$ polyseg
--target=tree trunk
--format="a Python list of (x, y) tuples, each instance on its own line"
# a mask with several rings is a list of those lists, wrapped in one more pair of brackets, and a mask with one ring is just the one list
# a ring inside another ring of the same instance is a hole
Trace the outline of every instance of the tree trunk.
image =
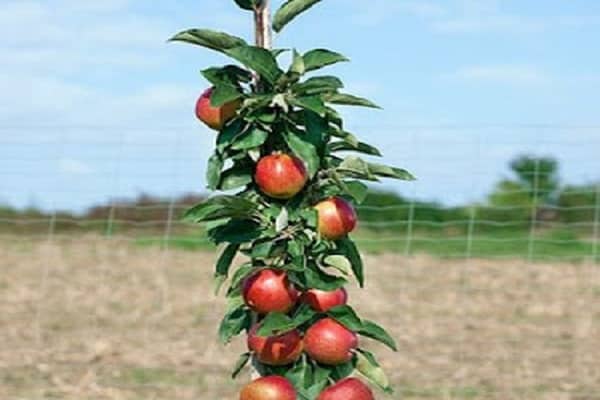
[(261, 47), (268, 49), (271, 49), (272, 45), (272, 32), (271, 27), (270, 4), (270, 0), (263, 0), (262, 4), (255, 11), (255, 26), (256, 46)]

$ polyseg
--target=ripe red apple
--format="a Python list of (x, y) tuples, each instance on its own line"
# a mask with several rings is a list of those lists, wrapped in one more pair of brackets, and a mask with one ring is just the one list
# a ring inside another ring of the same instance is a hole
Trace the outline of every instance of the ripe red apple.
[(213, 107), (211, 104), (211, 98), (214, 88), (209, 88), (201, 95), (196, 104), (196, 117), (214, 130), (221, 130), (225, 124), (235, 116), (237, 111), (241, 104), (241, 100), (235, 100), (218, 107)]
[(303, 293), (301, 301), (311, 306), (311, 308), (318, 312), (325, 312), (334, 307), (346, 304), (348, 297), (347, 292), (344, 287), (333, 291), (324, 291), (316, 289), (311, 289)]
[(330, 318), (324, 318), (317, 322), (308, 329), (304, 337), (304, 344), (306, 353), (312, 358), (318, 362), (327, 365), (339, 365), (350, 361), (353, 356), (353, 352), (358, 346), (358, 340), (357, 335), (336, 321)]
[(261, 158), (256, 166), (255, 177), (255, 181), (261, 191), (272, 198), (281, 199), (288, 199), (293, 197), (303, 189), (308, 179), (307, 171), (304, 162), (297, 157), (285, 154), (273, 154)]
[(349, 202), (339, 197), (332, 197), (317, 204), (315, 207), (318, 212), (318, 226), (320, 234), (325, 238), (331, 240), (335, 240), (340, 239), (355, 229), (357, 222), (357, 216), (355, 210)]
[(268, 376), (257, 379), (243, 388), (240, 394), (240, 400), (297, 400), (297, 395), (294, 387), (288, 380), (280, 376)]
[(371, 389), (358, 379), (354, 378), (347, 378), (340, 381), (336, 384), (324, 390), (316, 400), (337, 400), (341, 399), (346, 400), (374, 400), (375, 398)]
[(243, 295), (245, 303), (254, 311), (260, 314), (266, 314), (270, 312), (278, 312), (287, 313), (293, 308), (297, 301), (299, 296), (298, 291), (290, 283), (288, 279), (287, 274), (283, 271), (271, 269), (265, 269), (256, 273), (245, 280), (243, 286)]
[(249, 350), (253, 351), (260, 362), (272, 366), (281, 366), (290, 364), (298, 360), (302, 353), (303, 349), (303, 343), (301, 333), (297, 330), (293, 330), (287, 333), (281, 335), (270, 337), (263, 337), (256, 335), (260, 325), (256, 324), (251, 329), (249, 333), (247, 342)]

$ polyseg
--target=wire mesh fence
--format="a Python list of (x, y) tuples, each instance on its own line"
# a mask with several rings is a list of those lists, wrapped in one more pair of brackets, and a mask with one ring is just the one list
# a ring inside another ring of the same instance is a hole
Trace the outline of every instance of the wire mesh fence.
[[(350, 289), (350, 299), (367, 317), (384, 321), (399, 344), (399, 354), (382, 354), (382, 361), (398, 391), (392, 398), (423, 399), (600, 399), (598, 364), (600, 284), (599, 260), (600, 228), (600, 159), (596, 155), (600, 137), (600, 127), (510, 125), (506, 126), (440, 126), (352, 127), (373, 134), (389, 162), (409, 169), (420, 179), (416, 182), (383, 187), (384, 193), (374, 192), (359, 209), (360, 227), (355, 236), (365, 255), (369, 286), (366, 292)], [(0, 210), (0, 264), (3, 268), (0, 283), (0, 398), (12, 399), (44, 399), (235, 398), (238, 385), (226, 380), (243, 343), (224, 349), (213, 339), (224, 304), (210, 295), (212, 267), (216, 251), (206, 240), (204, 227), (191, 225), (180, 219), (187, 208), (204, 197), (204, 163), (214, 136), (185, 127), (158, 127), (147, 130), (124, 127), (49, 127), (3, 129), (0, 145), (0, 202), (8, 205)], [(508, 164), (520, 154), (557, 158), (559, 185), (548, 192), (540, 187), (549, 175), (535, 160), (529, 186), (501, 186), (501, 181), (519, 181)]]
[[(389, 162), (412, 170), (419, 181), (381, 187), (400, 194), (395, 198), (374, 197), (359, 208), (360, 228), (357, 237), (368, 249), (409, 255), (423, 252), (445, 257), (525, 258), (529, 260), (552, 260), (597, 261), (600, 211), (600, 163), (595, 150), (600, 143), (600, 127), (590, 126), (522, 125), (480, 125), (351, 127), (358, 132), (371, 134)], [(204, 234), (180, 220), (185, 209), (203, 197), (204, 161), (209, 155), (214, 134), (183, 126), (142, 128), (85, 126), (33, 126), (29, 127), (0, 127), (4, 134), (0, 142), (0, 202), (17, 208), (4, 208), (0, 213), (0, 229), (5, 236), (16, 234), (37, 238), (47, 235), (58, 237), (78, 231), (91, 231), (102, 237), (118, 236), (136, 242), (170, 243), (187, 247), (206, 245)], [(511, 170), (511, 162), (518, 155), (532, 155), (528, 169)], [(553, 169), (546, 168), (548, 159), (559, 164)], [(154, 196), (139, 196), (149, 192)]]

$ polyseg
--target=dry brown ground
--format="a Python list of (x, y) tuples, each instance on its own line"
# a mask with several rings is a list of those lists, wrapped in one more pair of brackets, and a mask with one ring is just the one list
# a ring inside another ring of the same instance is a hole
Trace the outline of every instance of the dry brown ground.
[[(215, 328), (223, 310), (223, 302), (212, 295), (210, 279), (214, 255), (133, 247), (124, 243), (90, 238), (73, 243), (0, 243), (0, 399), (71, 399), (192, 400), (234, 399), (246, 375), (233, 385), (227, 380), (229, 371), (243, 345), (241, 340), (225, 349), (215, 341)], [(600, 270), (588, 264), (530, 264), (520, 261), (439, 261), (424, 256), (408, 259), (397, 256), (369, 256), (368, 261), (368, 291), (351, 290), (352, 302), (363, 315), (384, 323), (399, 341), (400, 351), (396, 354), (373, 344), (397, 388), (396, 399), (600, 399)]]

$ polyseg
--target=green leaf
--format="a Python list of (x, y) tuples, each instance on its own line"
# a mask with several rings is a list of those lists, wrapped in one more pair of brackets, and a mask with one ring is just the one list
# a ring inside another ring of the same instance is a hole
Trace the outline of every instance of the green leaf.
[(333, 255), (325, 257), (323, 261), (324, 265), (330, 267), (334, 268), (339, 271), (346, 276), (349, 276), (352, 272), (352, 265), (346, 257), (342, 255)]
[(269, 258), (271, 251), (273, 247), (274, 243), (272, 240), (268, 240), (267, 242), (259, 243), (254, 244), (252, 250), (252, 258), (255, 259), (264, 259)]
[(242, 135), (234, 141), (232, 145), (232, 149), (237, 150), (246, 150), (250, 149), (255, 148), (264, 144), (269, 134), (268, 132), (256, 127), (251, 129)]
[(224, 165), (224, 162), (219, 154), (214, 154), (209, 158), (208, 163), (206, 174), (207, 184), (208, 189), (212, 190), (216, 190), (220, 181), (221, 171)]
[(341, 141), (328, 144), (328, 149), (330, 152), (347, 151), (353, 151), (370, 155), (377, 156), (382, 156), (381, 152), (376, 148), (372, 146), (365, 143), (360, 142), (356, 143), (352, 143), (345, 141)]
[(290, 369), (285, 373), (285, 377), (299, 390), (303, 390), (306, 385), (307, 381), (311, 381), (312, 369), (311, 365), (307, 363), (304, 358), (299, 362), (298, 362)]
[(330, 135), (343, 139), (348, 143), (355, 146), (358, 146), (359, 142), (357, 138), (352, 134), (348, 132), (341, 130), (339, 130), (335, 129), (330, 131)]
[(340, 114), (334, 109), (330, 107), (326, 107), (327, 111), (326, 112), (326, 116), (329, 122), (333, 125), (339, 129), (343, 129), (344, 122)]
[(210, 101), (212, 107), (219, 107), (225, 104), (233, 101), (243, 97), (243, 94), (234, 87), (227, 85), (219, 85), (214, 88), (212, 93)]
[(247, 352), (243, 354), (242, 354), (236, 363), (233, 371), (231, 375), (232, 379), (236, 379), (239, 374), (248, 363), (253, 353)]
[(323, 381), (315, 383), (305, 390), (304, 395), (306, 400), (312, 400), (317, 398), (320, 392), (321, 393), (327, 386), (328, 381)]
[[(317, 364), (314, 365), (313, 376), (313, 381), (317, 383), (318, 384), (320, 383), (325, 385), (325, 386), (329, 383), (329, 379), (331, 375), (331, 370), (327, 368), (323, 368), (323, 367)], [(324, 388), (323, 386), (321, 390)]]
[(229, 49), (225, 52), (233, 58), (240, 62), (247, 67), (257, 72), (262, 77), (273, 85), (284, 72), (279, 68), (274, 55), (269, 51), (263, 48), (246, 45)]
[(292, 63), (290, 67), (290, 72), (299, 76), (303, 75), (306, 71), (306, 67), (305, 66), (303, 57), (295, 50), (293, 52), (293, 58)]
[(243, 307), (245, 303), (243, 297), (240, 293), (227, 293), (226, 301), (227, 301), (225, 314), (226, 314), (233, 311), (238, 308)]
[(221, 323), (219, 329), (219, 335), (220, 341), (224, 344), (229, 343), (233, 337), (238, 335), (245, 329), (249, 329), (251, 322), (250, 312), (242, 305), (226, 314)]
[(363, 327), (363, 323), (352, 308), (346, 305), (342, 305), (333, 308), (327, 311), (327, 314), (350, 330), (356, 332), (360, 331)]
[(200, 222), (213, 221), (225, 218), (249, 218), (256, 210), (256, 205), (252, 202), (243, 198), (235, 196), (229, 196), (224, 195), (212, 197), (202, 203), (195, 206), (188, 210), (183, 216), (186, 221), (198, 223)]
[(368, 187), (361, 182), (357, 181), (346, 181), (344, 183), (347, 195), (349, 195), (359, 204), (363, 203), (366, 198), (368, 194)]
[(355, 367), (354, 360), (348, 362), (337, 366), (331, 367), (332, 372), (330, 377), (336, 381), (344, 379), (351, 375), (354, 371)]
[(377, 386), (389, 394), (394, 393), (391, 387), (387, 376), (376, 360), (373, 354), (365, 350), (358, 349), (356, 356), (356, 370), (367, 378)]
[(342, 55), (338, 53), (329, 50), (323, 49), (316, 49), (308, 52), (303, 55), (305, 66), (307, 72), (319, 69), (336, 63), (349, 61), (349, 59)]
[(286, 315), (282, 313), (277, 312), (273, 312), (268, 314), (261, 323), (261, 325), (257, 332), (257, 335), (263, 337), (268, 337), (280, 335), (290, 331), (297, 327), (292, 319)]
[(217, 150), (220, 152), (224, 152), (225, 149), (232, 144), (232, 142), (236, 139), (238, 135), (242, 134), (245, 130), (247, 126), (245, 122), (241, 119), (235, 119), (230, 123), (225, 126), (217, 136)]
[(356, 106), (360, 106), (379, 109), (380, 107), (374, 103), (366, 99), (349, 94), (339, 93), (334, 94), (329, 94), (325, 95), (324, 100), (327, 102), (334, 104)]
[(324, 104), (322, 100), (319, 96), (310, 96), (298, 97), (292, 96), (288, 98), (288, 102), (298, 107), (308, 110), (312, 111), (321, 116), (325, 116), (326, 109)]
[(364, 268), (362, 259), (358, 250), (356, 246), (352, 240), (348, 239), (342, 239), (337, 242), (337, 246), (339, 251), (348, 258), (351, 263), (354, 274), (361, 288), (364, 287)]
[(211, 49), (223, 52), (229, 49), (247, 45), (243, 39), (226, 33), (207, 29), (190, 29), (181, 32), (172, 37), (169, 41), (176, 41), (188, 43), (205, 47)]
[(226, 277), (222, 275), (215, 275), (213, 279), (214, 291), (215, 296), (218, 295), (222, 287), (226, 280)]
[(221, 285), (228, 276), (231, 265), (239, 249), (239, 244), (230, 244), (224, 249), (219, 258), (216, 264), (215, 279), (221, 283), (217, 285), (215, 292), (218, 293)]
[(251, 11), (254, 10), (262, 4), (262, 0), (234, 0), (239, 7), (243, 9)]
[(278, 233), (282, 231), (288, 227), (289, 225), (289, 214), (286, 208), (285, 207), (283, 207), (280, 213), (277, 217), (275, 223), (275, 229)]
[(221, 85), (228, 85), (234, 87), (238, 87), (240, 83), (249, 83), (252, 79), (252, 74), (247, 70), (241, 68), (235, 65), (228, 65), (224, 67), (212, 67), (201, 71), (201, 74), (211, 83), (216, 86)]
[(219, 186), (219, 190), (227, 191), (245, 186), (252, 182), (253, 178), (251, 172), (247, 168), (243, 168), (233, 167), (223, 172), (221, 176), (222, 178)]
[(234, 244), (240, 244), (249, 242), (260, 237), (263, 231), (263, 229), (256, 222), (245, 220), (238, 220), (234, 219), (223, 225), (213, 229), (208, 232), (209, 237), (217, 244), (228, 242)]
[(315, 266), (311, 267), (304, 269), (304, 275), (306, 282), (306, 286), (312, 288), (325, 291), (332, 291), (341, 288), (347, 284), (347, 280), (343, 278), (331, 275), (324, 272), (320, 269)]
[(364, 320), (362, 328), (357, 332), (361, 335), (378, 341), (388, 346), (391, 350), (397, 351), (397, 346), (393, 338), (381, 327), (372, 321)]
[(248, 263), (243, 265), (239, 268), (237, 270), (233, 275), (231, 279), (231, 288), (238, 288), (245, 279), (251, 274), (257, 270), (257, 268)]
[(304, 246), (297, 240), (291, 240), (287, 242), (287, 251), (292, 258), (302, 256), (304, 253)]
[(339, 78), (332, 76), (322, 76), (318, 77), (314, 77), (310, 78), (304, 82), (294, 85), (293, 91), (302, 95), (314, 95), (324, 93), (333, 92), (344, 87), (343, 83)]
[(280, 32), (283, 28), (286, 25), (299, 15), (307, 10), (311, 7), (320, 2), (322, 0), (289, 0), (281, 6), (277, 11), (273, 19), (273, 28), (276, 32)]
[(278, 49), (271, 49), (271, 53), (276, 57), (277, 57), (289, 51), (290, 51), (290, 49), (284, 48), (280, 48)]
[(318, 212), (315, 208), (311, 208), (309, 209), (305, 209), (301, 211), (299, 215), (306, 221), (308, 227), (317, 229), (318, 223)]
[(326, 136), (329, 126), (328, 120), (325, 118), (320, 116), (316, 113), (309, 110), (304, 110), (304, 119), (306, 130), (306, 137), (316, 148), (320, 156), (324, 156), (326, 140), (327, 140)]
[(293, 318), (294, 323), (297, 327), (302, 325), (310, 320), (318, 314), (307, 304), (303, 304), (295, 311)]
[(365, 161), (358, 157), (353, 156), (349, 156), (344, 159), (342, 163), (338, 166), (337, 171), (345, 175), (362, 179), (377, 181), (377, 177), (371, 172), (369, 164)]
[(256, 113), (257, 117), (257, 120), (265, 124), (273, 124), (276, 120), (278, 115), (276, 110), (271, 109), (268, 109), (264, 110), (260, 110), (260, 112)]
[(315, 146), (311, 143), (305, 140), (305, 138), (298, 135), (289, 131), (284, 134), (285, 141), (294, 154), (305, 162), (310, 178), (314, 177), (320, 166), (320, 159), (317, 153)]
[(408, 181), (414, 181), (416, 178), (409, 172), (403, 169), (396, 168), (374, 163), (369, 163), (369, 170), (375, 175), (388, 178), (391, 178)]

